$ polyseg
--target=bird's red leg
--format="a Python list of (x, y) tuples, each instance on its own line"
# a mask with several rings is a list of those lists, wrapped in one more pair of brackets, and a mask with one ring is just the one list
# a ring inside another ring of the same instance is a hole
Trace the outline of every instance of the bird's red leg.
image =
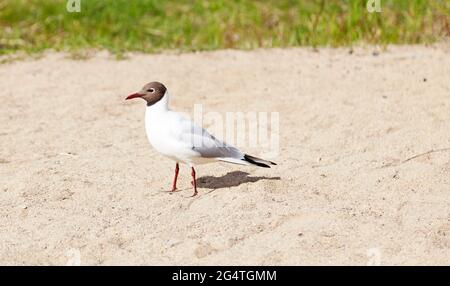
[(180, 164), (176, 163), (175, 172), (173, 183), (173, 186), (171, 192), (175, 191), (177, 189), (176, 187), (177, 179), (179, 171), (179, 165)]
[(193, 197), (197, 195), (196, 177), (196, 175), (195, 171), (193, 167), (191, 167), (192, 171), (191, 176), (192, 174), (193, 182), (192, 182), (194, 189), (194, 194), (191, 196)]

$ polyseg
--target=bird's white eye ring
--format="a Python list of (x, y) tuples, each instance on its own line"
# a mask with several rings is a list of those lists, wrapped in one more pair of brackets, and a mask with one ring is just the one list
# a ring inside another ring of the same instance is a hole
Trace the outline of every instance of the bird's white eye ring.
[(149, 88), (151, 89), (146, 90), (152, 93), (156, 90), (153, 88)]

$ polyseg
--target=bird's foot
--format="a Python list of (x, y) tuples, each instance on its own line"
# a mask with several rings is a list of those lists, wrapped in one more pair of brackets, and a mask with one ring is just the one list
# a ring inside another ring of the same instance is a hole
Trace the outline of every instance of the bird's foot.
[(172, 193), (178, 190), (175, 186), (174, 188), (171, 189), (167, 192)]
[(194, 197), (197, 196), (198, 192), (196, 191), (194, 191), (193, 195), (190, 197)]

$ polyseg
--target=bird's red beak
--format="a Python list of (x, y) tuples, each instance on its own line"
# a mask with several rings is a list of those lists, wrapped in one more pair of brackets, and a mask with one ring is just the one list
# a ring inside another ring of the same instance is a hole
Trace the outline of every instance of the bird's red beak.
[(143, 96), (143, 94), (135, 93), (130, 95), (125, 99), (127, 100), (137, 98), (139, 98)]

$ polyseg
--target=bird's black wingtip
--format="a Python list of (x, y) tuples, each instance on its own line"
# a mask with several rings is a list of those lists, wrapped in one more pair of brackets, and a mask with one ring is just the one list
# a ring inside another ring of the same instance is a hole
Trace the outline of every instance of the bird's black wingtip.
[[(276, 165), (276, 163), (269, 161), (268, 161), (261, 159), (245, 154), (243, 160), (260, 167), (267, 168), (272, 168), (267, 164), (275, 165)], [(261, 162), (262, 161), (267, 162), (268, 164)]]

